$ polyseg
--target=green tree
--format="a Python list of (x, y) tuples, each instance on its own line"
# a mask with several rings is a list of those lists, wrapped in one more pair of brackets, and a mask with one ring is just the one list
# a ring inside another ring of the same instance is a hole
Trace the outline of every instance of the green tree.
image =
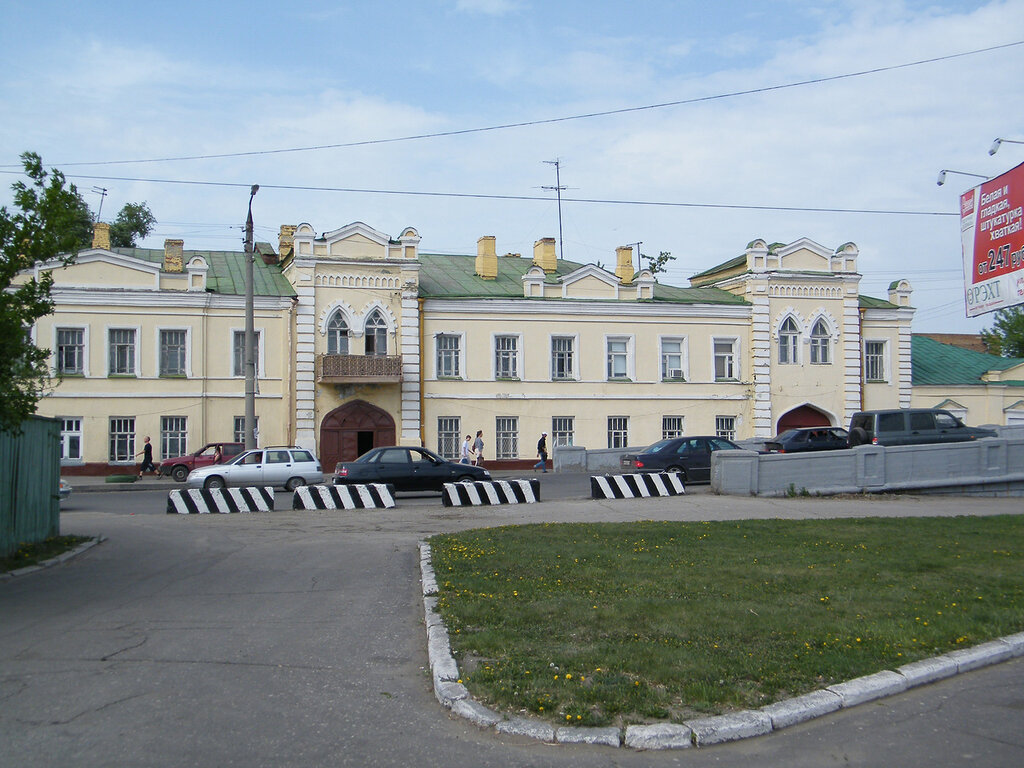
[(648, 268), (651, 273), (655, 275), (667, 271), (668, 263), (674, 259), (670, 252), (661, 251), (657, 258), (641, 254), (641, 258), (647, 260), (648, 264)]
[(18, 273), (48, 262), (65, 265), (73, 262), (78, 250), (89, 242), (90, 232), (88, 209), (74, 185), (65, 185), (65, 177), (57, 170), (45, 171), (38, 154), (27, 152), (20, 155), (28, 182), (18, 180), (13, 185), (13, 208), (0, 207), (0, 392), (0, 429), (18, 433), (22, 422), (35, 411), (37, 402), (45, 393), (49, 380), (49, 349), (36, 347), (30, 340), (29, 331), (37, 319), (54, 311), (50, 293), (54, 280), (49, 270), (15, 283)]
[(110, 228), (111, 247), (136, 247), (138, 239), (145, 238), (151, 231), (156, 219), (146, 203), (128, 203), (123, 206)]
[(996, 312), (993, 327), (982, 331), (981, 335), (990, 352), (997, 355), (1014, 358), (1024, 358), (1024, 306), (1018, 306), (1001, 309)]

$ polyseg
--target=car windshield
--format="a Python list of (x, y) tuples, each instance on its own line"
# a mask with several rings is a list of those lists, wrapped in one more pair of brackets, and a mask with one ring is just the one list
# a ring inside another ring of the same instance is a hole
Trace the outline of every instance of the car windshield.
[[(259, 463), (262, 458), (262, 450), (256, 450), (258, 451), (244, 452), (224, 462), (224, 464), (246, 464)], [(248, 461), (246, 461), (246, 457), (250, 457)], [(254, 454), (258, 454), (255, 457)]]
[(675, 437), (670, 439), (664, 439), (655, 443), (644, 449), (643, 453), (656, 453), (662, 450), (676, 439)]
[(799, 430), (787, 430), (781, 433), (780, 433), (769, 442), (782, 442), (791, 439), (798, 434), (799, 434)]

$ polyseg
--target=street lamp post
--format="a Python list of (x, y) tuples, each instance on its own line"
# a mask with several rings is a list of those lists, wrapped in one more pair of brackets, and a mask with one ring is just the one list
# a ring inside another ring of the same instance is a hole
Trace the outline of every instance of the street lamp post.
[(251, 187), (245, 231), (245, 329), (244, 352), (245, 384), (245, 408), (244, 441), (246, 450), (256, 449), (255, 427), (256, 419), (255, 408), (256, 376), (255, 336), (254, 323), (254, 261), (252, 201), (260, 186), (255, 184)]
[(939, 173), (936, 185), (941, 186), (945, 183), (947, 174), (954, 174), (975, 177), (985, 179), (987, 180), (989, 177), (981, 174), (971, 173), (948, 169), (942, 169)]

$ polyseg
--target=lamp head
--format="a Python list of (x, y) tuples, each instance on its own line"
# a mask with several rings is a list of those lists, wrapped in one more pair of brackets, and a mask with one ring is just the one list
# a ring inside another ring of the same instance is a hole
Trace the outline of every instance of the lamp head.
[(938, 175), (937, 182), (936, 182), (938, 186), (942, 186), (945, 182), (946, 178), (946, 170), (941, 170)]
[(259, 189), (259, 184), (255, 184), (251, 186), (251, 197), (255, 195)]
[(1000, 138), (996, 138), (993, 142), (988, 152), (990, 156), (995, 154), (998, 150), (1003, 140)]

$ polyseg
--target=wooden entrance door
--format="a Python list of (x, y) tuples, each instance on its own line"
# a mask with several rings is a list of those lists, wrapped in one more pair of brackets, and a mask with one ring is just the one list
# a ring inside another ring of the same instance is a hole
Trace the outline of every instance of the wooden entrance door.
[(809, 427), (832, 426), (827, 416), (812, 406), (803, 405), (783, 415), (778, 422), (776, 435), (788, 429)]
[(394, 445), (396, 433), (394, 419), (385, 411), (364, 401), (358, 400), (346, 404), (329, 413), (322, 421), (319, 440), (321, 462), (325, 472), (333, 472), (336, 464), (340, 461), (351, 461), (373, 447)]

